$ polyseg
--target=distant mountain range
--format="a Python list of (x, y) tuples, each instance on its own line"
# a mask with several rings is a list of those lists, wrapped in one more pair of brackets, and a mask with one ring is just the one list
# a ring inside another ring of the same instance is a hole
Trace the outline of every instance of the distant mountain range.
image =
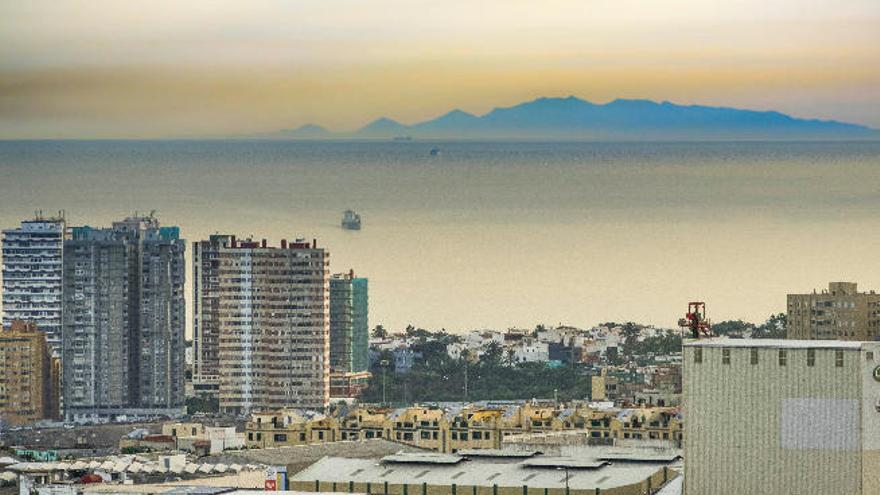
[(254, 137), (301, 139), (341, 139), (348, 138), (389, 139), (430, 138), (445, 139), (663, 139), (880, 139), (880, 132), (865, 126), (828, 120), (800, 119), (775, 111), (761, 111), (694, 105), (680, 105), (663, 101), (617, 99), (605, 104), (596, 104), (570, 95), (566, 98), (541, 98), (510, 107), (495, 109), (484, 115), (479, 116), (456, 109), (437, 118), (412, 125), (406, 125), (387, 118), (380, 118), (355, 131), (347, 132), (333, 132), (312, 123), (295, 129), (263, 134)]

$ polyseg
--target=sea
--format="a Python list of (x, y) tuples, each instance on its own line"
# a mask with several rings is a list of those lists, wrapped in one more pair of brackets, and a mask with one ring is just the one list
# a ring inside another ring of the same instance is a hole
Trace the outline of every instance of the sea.
[[(330, 252), (331, 272), (353, 272), (369, 279), (370, 324), (401, 331), (406, 325), (461, 333), (476, 329), (532, 328), (538, 324), (587, 327), (601, 323), (631, 321), (673, 328), (691, 301), (706, 301), (709, 318), (756, 321), (786, 310), (786, 294), (824, 289), (829, 281), (855, 281), (865, 290), (880, 289), (880, 142), (530, 142), (171, 140), (167, 141), (0, 141), (0, 227), (9, 228), (40, 211), (46, 216), (63, 209), (70, 225), (104, 226), (129, 214), (154, 212), (163, 225), (179, 225), (186, 240), (196, 241), (218, 232), (279, 243), (280, 239), (311, 238)], [(355, 209), (363, 217), (362, 231), (343, 230), (339, 224), (345, 209)]]

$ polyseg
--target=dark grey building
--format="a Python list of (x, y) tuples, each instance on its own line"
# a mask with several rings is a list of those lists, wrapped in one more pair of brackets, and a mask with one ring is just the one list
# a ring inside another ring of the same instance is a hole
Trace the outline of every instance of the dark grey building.
[(184, 405), (184, 353), (185, 305), (184, 291), (185, 271), (184, 259), (185, 241), (179, 237), (179, 227), (160, 227), (156, 217), (128, 217), (109, 228), (76, 227), (64, 245), (63, 280), (63, 396), (65, 417), (69, 420), (125, 415), (130, 416), (175, 415), (181, 413)]

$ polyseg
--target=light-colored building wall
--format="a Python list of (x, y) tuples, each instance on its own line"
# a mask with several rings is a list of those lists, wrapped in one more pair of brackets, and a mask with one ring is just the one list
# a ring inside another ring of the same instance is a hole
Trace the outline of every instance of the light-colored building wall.
[(684, 348), (683, 382), (684, 392), (684, 412), (687, 422), (684, 438), (685, 470), (685, 494), (732, 494), (825, 493), (868, 494), (880, 493), (877, 481), (880, 432), (880, 371), (880, 344), (832, 341), (712, 339), (687, 343)]

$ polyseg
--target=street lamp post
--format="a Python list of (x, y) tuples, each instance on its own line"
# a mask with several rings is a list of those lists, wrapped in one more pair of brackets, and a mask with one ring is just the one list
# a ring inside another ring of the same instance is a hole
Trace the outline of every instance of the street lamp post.
[(570, 495), (569, 478), (569, 470), (568, 466), (562, 466), (564, 467), (560, 467), (556, 468), (559, 470), (563, 470), (565, 475), (564, 477), (565, 487), (565, 495)]
[(386, 372), (387, 368), (390, 363), (387, 359), (380, 361), (380, 365), (382, 369), (382, 402), (384, 406), (387, 402), (386, 397)]

